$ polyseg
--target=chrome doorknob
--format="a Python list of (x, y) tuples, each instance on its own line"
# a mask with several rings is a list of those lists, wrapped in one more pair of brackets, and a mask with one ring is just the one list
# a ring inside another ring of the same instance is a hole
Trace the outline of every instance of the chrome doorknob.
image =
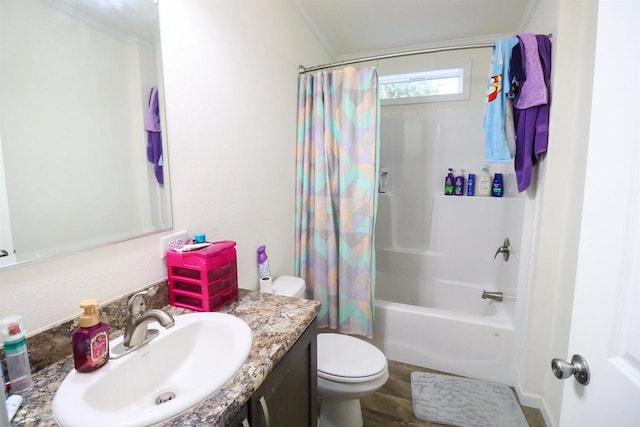
[(590, 371), (586, 360), (580, 355), (573, 355), (570, 363), (562, 359), (554, 358), (551, 362), (551, 368), (555, 376), (559, 379), (565, 379), (574, 376), (576, 380), (579, 383), (585, 386), (589, 384), (590, 378)]

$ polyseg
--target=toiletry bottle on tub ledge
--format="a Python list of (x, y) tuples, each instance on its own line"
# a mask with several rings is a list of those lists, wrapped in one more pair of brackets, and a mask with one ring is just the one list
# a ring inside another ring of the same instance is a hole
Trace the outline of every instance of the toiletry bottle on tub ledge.
[(461, 171), (460, 175), (456, 176), (454, 182), (454, 195), (459, 196), (465, 195), (464, 194), (464, 188), (465, 180), (464, 171)]
[(502, 173), (496, 173), (494, 176), (492, 187), (492, 196), (495, 197), (503, 197), (504, 190), (503, 175)]
[(467, 192), (467, 196), (474, 196), (475, 192), (475, 174), (470, 174), (468, 175)]
[(448, 173), (445, 178), (444, 191), (444, 195), (453, 195), (454, 193), (454, 181), (455, 179), (453, 173), (453, 169), (449, 167), (448, 172)]
[(490, 196), (492, 193), (492, 180), (490, 174), (488, 173), (488, 169), (486, 166), (482, 168), (482, 172), (477, 175), (476, 180), (476, 196)]

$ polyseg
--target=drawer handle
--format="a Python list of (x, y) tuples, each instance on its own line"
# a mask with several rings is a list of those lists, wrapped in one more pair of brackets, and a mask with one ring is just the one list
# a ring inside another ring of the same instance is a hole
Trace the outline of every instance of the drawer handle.
[(245, 427), (250, 427), (250, 426), (249, 422), (247, 418), (245, 418), (242, 422), (242, 426)]
[(270, 420), (269, 413), (266, 401), (264, 397), (265, 396), (262, 396), (259, 401), (264, 415), (265, 423), (266, 427), (270, 427)]

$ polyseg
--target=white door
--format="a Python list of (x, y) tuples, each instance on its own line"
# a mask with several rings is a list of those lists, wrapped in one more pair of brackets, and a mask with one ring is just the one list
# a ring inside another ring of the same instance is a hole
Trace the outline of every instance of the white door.
[(570, 355), (556, 355), (570, 361), (572, 354), (580, 354), (587, 360), (591, 373), (590, 383), (585, 386), (579, 384), (571, 377), (565, 381), (560, 421), (560, 427), (616, 426), (640, 426), (640, 45), (637, 37), (640, 20), (640, 0), (599, 0), (594, 83), (583, 214), (569, 348)]
[(0, 266), (14, 263), (16, 259), (14, 252), (13, 241), (8, 206), (4, 171), (4, 167), (2, 151), (2, 145), (0, 140)]

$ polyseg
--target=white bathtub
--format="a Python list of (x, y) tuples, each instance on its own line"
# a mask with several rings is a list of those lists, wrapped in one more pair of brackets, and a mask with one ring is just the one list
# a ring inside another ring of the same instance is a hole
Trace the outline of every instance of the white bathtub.
[[(448, 166), (479, 173), (479, 160), (483, 157), (482, 144), (477, 144), (478, 129), (460, 123), (479, 123), (476, 119), (482, 112), (483, 98), (479, 96), (465, 101), (420, 106), (382, 107), (380, 133), (380, 166), (388, 170), (386, 193), (379, 193), (375, 229), (376, 265), (377, 274), (374, 331), (374, 341), (389, 359), (472, 377), (515, 385), (523, 331), (524, 287), (521, 283), (528, 276), (520, 268), (524, 264), (522, 248), (526, 198), (517, 192), (512, 164), (491, 165), (492, 173), (504, 173), (505, 197), (457, 197), (442, 195), (444, 175)], [(506, 237), (510, 239), (511, 253), (508, 263), (494, 255)], [(501, 302), (480, 299), (483, 290), (502, 292), (512, 298)]]
[(460, 375), (514, 385), (516, 381), (516, 350), (513, 317), (514, 301), (508, 297), (504, 302), (481, 299), (482, 290), (499, 290), (489, 281), (492, 271), (486, 268), (487, 263), (474, 263), (472, 259), (463, 260), (439, 254), (416, 254), (378, 250), (378, 257), (387, 271), (378, 271), (376, 278), (376, 293), (374, 331), (374, 344), (384, 352), (388, 359)]

